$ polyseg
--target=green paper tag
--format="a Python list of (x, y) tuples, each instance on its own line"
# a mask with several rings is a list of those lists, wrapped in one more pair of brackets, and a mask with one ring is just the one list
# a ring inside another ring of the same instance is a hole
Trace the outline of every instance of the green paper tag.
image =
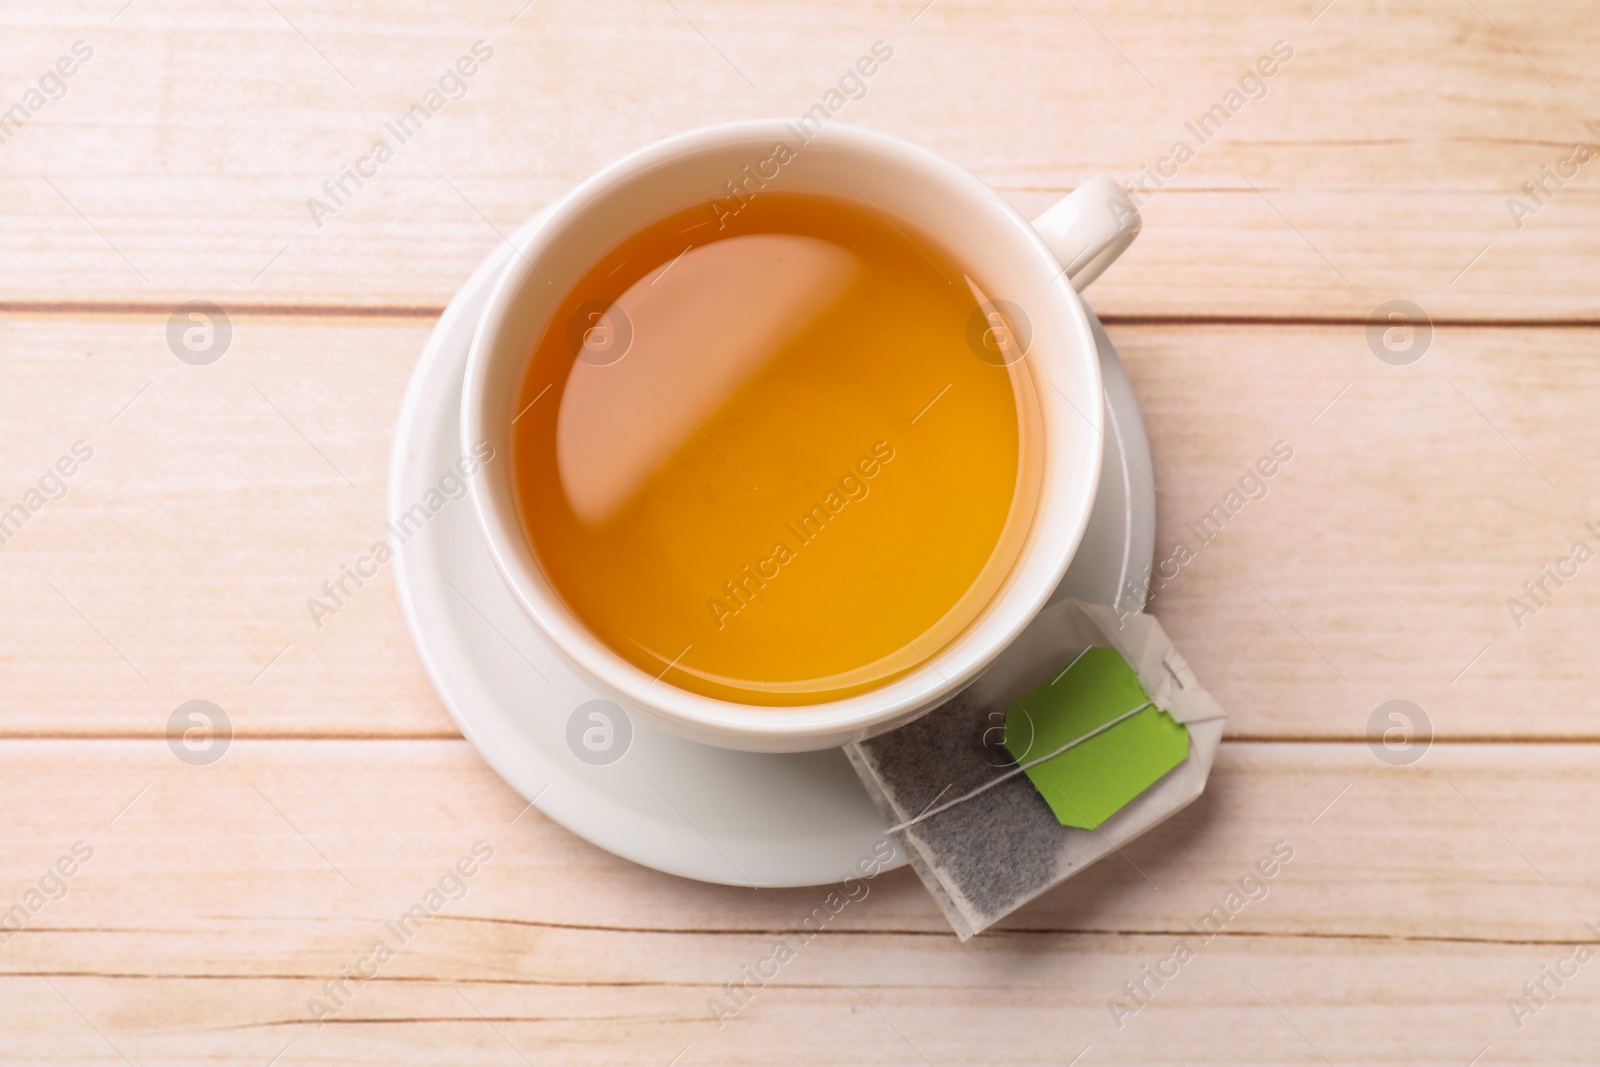
[(1144, 704), (1142, 710), (1024, 771), (1043, 796), (1062, 825), (1093, 830), (1187, 758), (1189, 745), (1188, 729), (1149, 702), (1133, 669), (1115, 648), (1090, 647), (1065, 670), (1006, 709), (1004, 745), (1020, 765), (1043, 757)]

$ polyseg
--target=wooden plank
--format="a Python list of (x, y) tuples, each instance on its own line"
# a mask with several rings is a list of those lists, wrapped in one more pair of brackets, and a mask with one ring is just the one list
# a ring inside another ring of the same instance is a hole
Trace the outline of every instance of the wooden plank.
[[(932, 1062), (1066, 1063), (1088, 1043), (1097, 1061), (1124, 1062), (1464, 1062), (1492, 1043), (1496, 1062), (1555, 1062), (1596, 1037), (1596, 990), (1585, 968), (1518, 1030), (1505, 1002), (1591, 935), (1600, 868), (1574, 810), (1589, 795), (1600, 752), (1594, 745), (1439, 745), (1408, 769), (1381, 764), (1363, 745), (1225, 743), (1207, 796), (1168, 824), (1007, 921), (1004, 929), (961, 946), (909, 872), (880, 876), (805, 943), (792, 928), (823, 902), (825, 890), (754, 891), (698, 885), (635, 867), (582, 843), (523, 806), (462, 741), (241, 742), (206, 769), (179, 764), (160, 743), (74, 741), (0, 742), (1, 902), (17, 901), (80, 839), (94, 853), (0, 950), (0, 983), (11, 1006), (0, 1031), (8, 1062), (112, 1062), (111, 1046), (136, 1063), (265, 1062), (289, 1045), (284, 1062), (517, 1062), (506, 1040), (532, 1062), (664, 1062), (692, 1045), (682, 1062), (921, 1062), (896, 1029)], [(322, 986), (356, 964), (477, 840), (494, 852), (367, 982), (354, 984), (319, 1030), (306, 1002), (332, 1000)], [(706, 1002), (772, 952), (783, 939), (795, 957), (720, 1031)], [(1184, 937), (1197, 955), (1118, 1028), (1106, 1002), (1170, 954)], [(1275, 849), (1291, 858), (1207, 940), (1191, 930)]]
[[(1600, 434), (1586, 411), (1600, 398), (1600, 384), (1588, 331), (1439, 329), (1420, 362), (1394, 367), (1375, 357), (1361, 326), (1309, 329), (1125, 327), (1112, 330), (1134, 380), (1151, 440), (1158, 494), (1157, 571), (1153, 609), (1230, 713), (1229, 731), (1241, 736), (1361, 736), (1374, 709), (1391, 699), (1420, 703), (1440, 736), (1523, 737), (1591, 736), (1586, 638), (1600, 623), (1600, 589), (1572, 556), (1576, 542), (1600, 552), (1600, 520), (1592, 496)], [(1240, 484), (1279, 441), (1294, 454), (1272, 477)], [(1546, 565), (1577, 572), (1568, 580), (1546, 578)]]
[[(141, 0), (108, 24), (99, 5), (65, 4), (3, 13), (10, 67), (41, 72), (81, 38), (95, 54), (1, 150), (0, 287), (10, 305), (88, 299), (163, 307), (200, 295), (230, 306), (280, 304), (439, 307), (504, 233), (606, 162), (665, 135), (726, 119), (805, 113), (881, 38), (896, 54), (835, 117), (921, 142), (967, 166), (1031, 215), (1087, 178), (1104, 172), (1132, 184), (1184, 138), (1195, 152), (1146, 204), (1147, 230), (1126, 261), (1096, 286), (1095, 300), (1108, 314), (1366, 318), (1381, 301), (1408, 297), (1439, 319), (1599, 319), (1600, 195), (1586, 166), (1530, 217), (1513, 219), (1507, 201), (1588, 140), (1600, 79), (1591, 62), (1600, 32), (1581, 0), (1531, 6), (1362, 2), (1274, 4), (959, 3), (783, 4), (540, 3), (511, 18), (517, 4), (363, 4), (328, 12), (300, 3), (206, 14)], [(404, 143), (384, 130), (480, 38), (496, 51), (420, 132)], [(1294, 55), (1206, 140), (1187, 129), (1280, 40)], [(395, 156), (317, 225), (307, 204), (381, 138), (394, 142)]]
[[(1361, 327), (1113, 326), (1151, 435), (1158, 495), (1158, 557), (1171, 581), (1154, 580), (1156, 612), (1226, 707), (1233, 736), (1361, 738), (1377, 705), (1395, 698), (1419, 703), (1441, 737), (1593, 737), (1586, 636), (1600, 624), (1600, 590), (1586, 565), (1559, 589), (1542, 575), (1580, 540), (1600, 549), (1589, 492), (1600, 453), (1600, 372), (1591, 358), (1595, 329), (1438, 329), (1420, 363), (1396, 368), (1374, 357)], [(239, 317), (231, 352), (211, 367), (187, 366), (167, 351), (162, 317), (9, 317), (0, 340), (0, 371), (10, 384), (0, 410), (13, 432), (0, 453), (0, 508), (17, 501), (79, 439), (96, 454), (0, 552), (0, 579), (13, 610), (0, 619), (0, 649), (10, 682), (0, 693), (0, 732), (158, 735), (173, 706), (200, 697), (223, 704), (241, 734), (454, 735), (416, 662), (387, 571), (319, 629), (304, 605), (382, 533), (385, 470), (399, 401), (429, 323)], [(1202, 543), (1194, 529), (1281, 440), (1293, 457)], [(1534, 607), (1522, 583), (1544, 581), (1546, 606), (1513, 619), (1509, 599)], [(1179, 540), (1194, 559), (1174, 565)]]
[(7, 732), (144, 732), (160, 729), (177, 703), (201, 697), (223, 704), (240, 730), (304, 731), (333, 709), (341, 732), (455, 733), (428, 687), (403, 627), (387, 572), (319, 630), (311, 621), (305, 601), (383, 534), (388, 452), (402, 393), (430, 323), (237, 320), (228, 353), (209, 367), (184, 364), (167, 348), (165, 316), (109, 319), (10, 319), (3, 332), (8, 389), (0, 405), (11, 431), (5, 446), (4, 509), (19, 501), (79, 440), (94, 453), (66, 483), (65, 497), (43, 505), (0, 550), (0, 581), (14, 610), (0, 624), (8, 684), (0, 700)]
[[(1547, 572), (1596, 533), (1600, 200), (1589, 164), (1518, 225), (1507, 200), (1600, 132), (1599, 25), (1586, 4), (1197, 3), (910, 0), (856, 4), (369, 2), (325, 8), (298, 0), (204, 11), (168, 0), (69, 1), (0, 10), (1, 115), (80, 39), (95, 53), (0, 151), (0, 508), (52, 495), (0, 549), (0, 997), (0, 1060), (17, 1064), (680, 1063), (1580, 1063), (1600, 1039), (1600, 994), (1574, 947), (1600, 942), (1600, 870), (1582, 817), (1599, 767), (1587, 666), (1600, 603), (1585, 563), (1558, 584)], [(1154, 609), (1231, 716), (1208, 793), (1185, 813), (964, 946), (907, 870), (878, 877), (811, 940), (794, 927), (826, 907), (826, 890), (748, 891), (677, 880), (603, 854), (529, 809), (458, 736), (420, 672), (385, 573), (320, 630), (303, 601), (381, 533), (386, 465), (401, 394), (432, 320), (466, 274), (522, 220), (609, 160), (664, 135), (729, 118), (801, 114), (878, 38), (896, 55), (836, 117), (910, 138), (962, 162), (1029, 216), (1101, 172), (1133, 184), (1277, 40), (1295, 54), (1144, 206), (1147, 232), (1089, 295), (1111, 324), (1149, 425), (1159, 503), (1158, 559), (1193, 552), (1160, 583)], [(480, 38), (496, 50), (467, 88), (319, 227), (306, 205)], [(182, 764), (163, 738), (172, 707), (197, 696), (226, 706), (238, 735), (216, 765)], [(168, 310), (193, 297), (225, 304), (236, 334), (221, 362), (190, 367), (167, 350)], [(1375, 306), (1411, 299), (1440, 323), (1419, 363), (1381, 363), (1363, 327)], [(783, 942), (795, 955), (721, 1027), (710, 1005)], [(1393, 751), (1374, 738), (1390, 700), (1414, 700), (1432, 724)], [(383, 938), (397, 947), (371, 980), (335, 986)], [(1159, 986), (1150, 977), (1181, 941), (1197, 953)], [(402, 940), (389, 926), (420, 905), (430, 915)], [(1267, 881), (1246, 880), (1272, 852), (1293, 853)], [(1240, 481), (1283, 441), (1270, 479)], [(445, 877), (478, 848), (472, 877)]]

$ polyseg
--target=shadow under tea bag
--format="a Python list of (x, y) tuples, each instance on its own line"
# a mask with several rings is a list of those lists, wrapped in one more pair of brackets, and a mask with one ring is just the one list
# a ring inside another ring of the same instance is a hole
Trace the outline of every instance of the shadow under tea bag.
[(898, 729), (846, 746), (845, 752), (891, 827), (890, 831), (962, 940), (967, 939), (1191, 803), (1203, 791), (1225, 723), (1225, 713), (1200, 684), (1154, 618), (1068, 599), (1048, 606), (979, 679), (940, 708)]

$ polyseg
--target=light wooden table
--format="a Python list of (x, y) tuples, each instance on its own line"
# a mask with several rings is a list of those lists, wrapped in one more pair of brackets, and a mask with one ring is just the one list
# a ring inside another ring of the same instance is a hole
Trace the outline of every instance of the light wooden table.
[[(77, 441), (93, 454), (0, 550), (0, 910), (22, 905), (25, 929), (0, 943), (0, 1059), (9, 1064), (617, 1064), (1580, 1063), (1600, 1049), (1600, 962), (1564, 963), (1600, 924), (1596, 662), (1600, 562), (1586, 563), (1533, 614), (1515, 620), (1507, 602), (1600, 526), (1600, 162), (1588, 163), (1519, 220), (1506, 202), (1600, 133), (1600, 16), (1582, 0), (1179, 2), (1060, 0), (732, 4), (723, 0), (386, 2), (61, 0), (0, 11), (0, 108), (24, 105), (0, 150), (0, 510), (18, 502)], [(1278, 440), (1295, 457), (1155, 599), (1155, 610), (1232, 718), (1207, 797), (1177, 819), (970, 944), (958, 945), (914, 876), (886, 874), (721, 1030), (706, 1003), (819, 902), (820, 891), (743, 891), (685, 882), (615, 860), (529, 811), (459, 736), (418, 668), (387, 573), (318, 630), (303, 605), (381, 532), (388, 447), (405, 381), (439, 310), (500, 236), (605, 161), (666, 134), (723, 119), (805, 112), (879, 39), (895, 54), (838, 116), (941, 150), (1033, 213), (1094, 174), (1135, 182), (1279, 40), (1294, 53), (1146, 203), (1144, 236), (1090, 294), (1128, 365), (1150, 429), (1164, 554)], [(307, 1007), (478, 840), (494, 850), (467, 886), (319, 1028)], [(318, 226), (306, 205), (481, 38), (494, 54), (419, 132)], [(1294, 856), (1268, 887), (1119, 1027), (1107, 1007), (1281, 840)], [(190, 298), (218, 302), (233, 321), (230, 350), (208, 367), (179, 362), (165, 340), (169, 313)], [(194, 698), (225, 708), (235, 734), (221, 762), (191, 767), (168, 750), (168, 716)], [(1413, 300), (1434, 322), (1424, 359), (1391, 366), (1369, 348), (1368, 317), (1392, 299)], [(1368, 743), (1369, 717), (1396, 698), (1424, 708), (1434, 734), (1383, 763)], [(89, 57), (27, 95), (78, 40)]]

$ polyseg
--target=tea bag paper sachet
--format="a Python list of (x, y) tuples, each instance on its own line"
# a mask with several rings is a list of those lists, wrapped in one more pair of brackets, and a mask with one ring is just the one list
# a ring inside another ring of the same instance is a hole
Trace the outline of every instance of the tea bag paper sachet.
[(1154, 618), (1068, 599), (1049, 605), (979, 679), (944, 705), (904, 726), (846, 746), (846, 753), (913, 866), (963, 941), (1184, 808), (1202, 793), (1226, 722), (1223, 710), (1202, 687)]

